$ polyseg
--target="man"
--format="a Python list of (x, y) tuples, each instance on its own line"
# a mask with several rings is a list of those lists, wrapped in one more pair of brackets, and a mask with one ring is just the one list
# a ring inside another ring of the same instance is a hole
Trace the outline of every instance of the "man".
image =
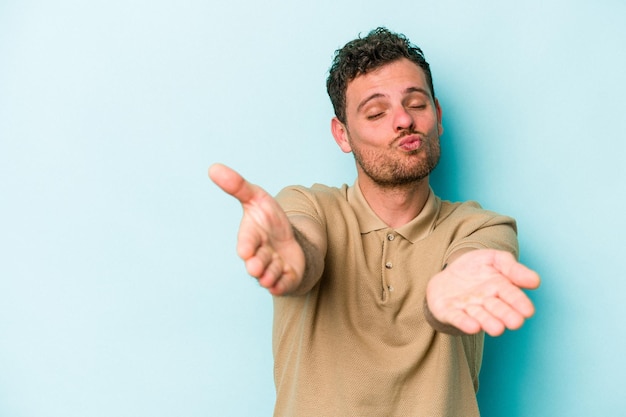
[(336, 114), (331, 123), (332, 135), (342, 151), (354, 153), (358, 178), (352, 187), (287, 187), (275, 199), (230, 169), (217, 163), (208, 170), (211, 180), (241, 202), (244, 211), (236, 248), (249, 273), (274, 296), (274, 329), (273, 342), (277, 396), (275, 416), (479, 416), (476, 400), (484, 332), (497, 336), (507, 329), (518, 329), (535, 309), (523, 290), (539, 286), (539, 276), (515, 260), (517, 245), (515, 222), (510, 218), (483, 210), (475, 203), (452, 203), (440, 200), (431, 190), (428, 179), (440, 156), (439, 138), (443, 131), (441, 106), (435, 96), (430, 69), (421, 51), (402, 35), (379, 28), (337, 50), (326, 85)]

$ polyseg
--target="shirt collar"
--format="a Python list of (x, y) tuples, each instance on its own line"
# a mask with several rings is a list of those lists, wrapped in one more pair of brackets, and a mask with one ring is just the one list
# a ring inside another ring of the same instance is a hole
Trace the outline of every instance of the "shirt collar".
[[(434, 193), (432, 189), (429, 189), (429, 194), (426, 202), (423, 208), (415, 218), (406, 224), (395, 229), (396, 232), (406, 239), (413, 243), (428, 236), (433, 229), (440, 209), (440, 200)], [(387, 229), (390, 227), (385, 223), (376, 215), (367, 202), (361, 191), (357, 180), (350, 188), (349, 186), (347, 195), (349, 204), (353, 207), (355, 215), (359, 223), (361, 234), (366, 234), (378, 230)]]

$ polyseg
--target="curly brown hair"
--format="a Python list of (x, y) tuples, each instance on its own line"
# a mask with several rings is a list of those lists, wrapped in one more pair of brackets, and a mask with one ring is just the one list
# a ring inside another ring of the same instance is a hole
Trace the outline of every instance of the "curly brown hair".
[(348, 83), (360, 75), (365, 74), (384, 65), (405, 57), (417, 65), (424, 71), (431, 94), (435, 98), (434, 89), (430, 67), (421, 49), (410, 42), (405, 35), (392, 32), (382, 26), (369, 32), (367, 36), (350, 41), (343, 48), (336, 50), (327, 80), (327, 90), (334, 109), (335, 114), (342, 123), (346, 124), (346, 92)]

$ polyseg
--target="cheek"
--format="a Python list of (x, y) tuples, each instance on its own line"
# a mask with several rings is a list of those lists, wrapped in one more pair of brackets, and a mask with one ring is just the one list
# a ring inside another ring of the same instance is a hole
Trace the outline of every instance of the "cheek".
[(441, 124), (435, 112), (425, 112), (415, 118), (417, 126), (424, 132), (441, 132), (443, 129)]
[(353, 140), (353, 142), (356, 146), (367, 147), (378, 147), (383, 146), (395, 138), (395, 133), (391, 130), (387, 128), (381, 123), (369, 123), (367, 126), (361, 126), (357, 131), (355, 128), (354, 134), (350, 136)]

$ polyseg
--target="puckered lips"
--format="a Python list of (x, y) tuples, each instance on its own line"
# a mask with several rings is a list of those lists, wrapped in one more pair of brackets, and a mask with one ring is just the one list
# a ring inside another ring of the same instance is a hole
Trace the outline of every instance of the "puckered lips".
[(419, 134), (410, 134), (401, 138), (398, 142), (398, 147), (403, 150), (407, 152), (411, 152), (417, 150), (421, 146), (422, 140)]

